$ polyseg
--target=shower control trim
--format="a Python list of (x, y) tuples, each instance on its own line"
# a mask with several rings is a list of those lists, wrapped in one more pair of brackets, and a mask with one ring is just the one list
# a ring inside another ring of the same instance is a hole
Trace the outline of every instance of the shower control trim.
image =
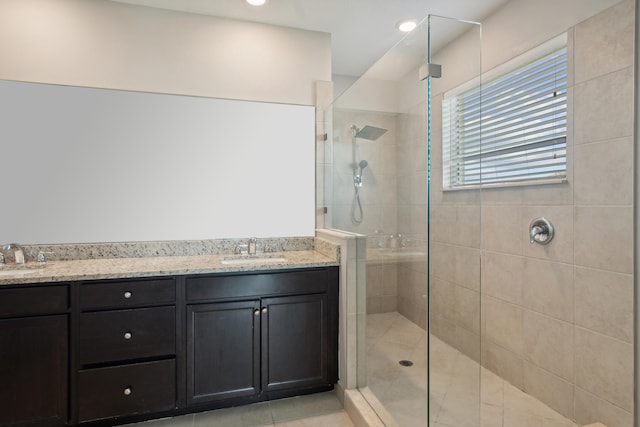
[(540, 217), (533, 220), (530, 224), (529, 228), (530, 244), (537, 243), (544, 245), (548, 244), (553, 239), (554, 235), (554, 227), (545, 217)]

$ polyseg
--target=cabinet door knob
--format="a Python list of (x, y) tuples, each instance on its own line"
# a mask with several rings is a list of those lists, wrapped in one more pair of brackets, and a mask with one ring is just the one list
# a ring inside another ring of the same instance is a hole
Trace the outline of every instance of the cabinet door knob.
[(126, 396), (128, 396), (132, 394), (132, 387), (129, 386), (124, 389), (123, 394)]
[(262, 314), (267, 314), (268, 310), (267, 307), (263, 307), (262, 310)]
[(132, 333), (129, 331), (128, 331), (124, 333), (124, 339), (126, 340), (130, 340), (132, 337)]
[(124, 294), (124, 298), (126, 299), (130, 299), (132, 297), (132, 293), (129, 291), (125, 291)]
[(259, 309), (255, 309), (254, 311), (254, 315), (257, 316), (261, 315), (260, 314), (260, 310)]

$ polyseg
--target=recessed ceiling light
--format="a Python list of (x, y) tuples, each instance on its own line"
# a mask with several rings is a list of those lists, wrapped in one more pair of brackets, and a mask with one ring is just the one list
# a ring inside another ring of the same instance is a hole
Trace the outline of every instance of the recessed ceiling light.
[(406, 19), (408, 20), (403, 20), (398, 22), (396, 25), (397, 29), (403, 32), (409, 32), (416, 28), (418, 22), (414, 19)]
[(266, 0), (246, 0), (247, 3), (253, 6), (260, 6), (265, 4), (266, 2)]

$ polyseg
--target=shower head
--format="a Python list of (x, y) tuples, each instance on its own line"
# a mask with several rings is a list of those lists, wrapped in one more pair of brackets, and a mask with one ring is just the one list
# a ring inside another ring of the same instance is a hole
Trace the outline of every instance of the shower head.
[(368, 162), (365, 160), (361, 160), (359, 163), (359, 167), (361, 171), (361, 173), (363, 169), (368, 166)]
[(354, 138), (361, 138), (373, 141), (377, 140), (382, 135), (388, 130), (372, 126), (366, 125), (363, 129), (357, 129), (354, 125), (352, 128), (355, 132)]

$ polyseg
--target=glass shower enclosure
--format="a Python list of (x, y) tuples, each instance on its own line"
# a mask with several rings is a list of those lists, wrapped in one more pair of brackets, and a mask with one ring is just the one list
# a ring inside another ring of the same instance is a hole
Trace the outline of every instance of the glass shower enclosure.
[[(629, 0), (603, 0), (565, 9), (532, 1), (516, 2), (529, 11), (525, 14), (510, 1), (480, 24), (431, 15), (338, 97), (325, 114), (328, 137), (325, 155), (325, 226), (366, 235), (366, 294), (356, 296), (366, 303), (366, 315), (358, 317), (358, 388), (386, 425), (415, 426), (547, 425), (573, 427), (601, 422), (610, 427), (634, 426), (634, 247), (634, 68), (635, 1)], [(538, 85), (519, 92), (526, 94), (547, 93), (531, 110), (549, 115), (519, 131), (523, 146), (532, 147), (531, 162), (544, 150), (553, 160), (567, 159), (563, 174), (545, 182), (489, 183), (450, 188), (453, 173), (466, 174), (478, 158), (481, 178), (489, 168), (483, 157), (492, 141), (494, 153), (510, 155), (512, 149), (495, 149), (496, 132), (502, 135), (503, 118), (518, 120), (523, 114), (492, 116), (491, 102), (519, 104), (512, 84), (491, 94), (492, 84), (514, 73), (535, 68), (551, 53), (567, 63), (552, 67)], [(468, 115), (480, 151), (464, 154), (470, 162), (455, 170), (446, 163), (455, 153), (447, 141), (459, 140), (461, 128), (452, 125), (451, 113)], [(555, 227), (555, 238), (543, 246), (536, 220), (543, 217)], [(551, 138), (528, 139), (536, 125), (549, 126)], [(453, 102), (459, 95), (477, 96), (473, 109)]]
[[(367, 235), (366, 300), (366, 324), (358, 325), (360, 343), (358, 348), (366, 348), (366, 356), (359, 356), (358, 380), (360, 390), (387, 425), (424, 426), (438, 419), (458, 425), (463, 416), (466, 425), (479, 425), (479, 392), (480, 370), (476, 361), (479, 353), (480, 305), (477, 288), (480, 282), (479, 255), (480, 226), (479, 191), (430, 196), (430, 181), (441, 182), (441, 148), (430, 143), (432, 137), (441, 138), (439, 98), (442, 84), (477, 79), (480, 73), (480, 28), (478, 24), (431, 15), (340, 96), (324, 115), (332, 122), (327, 157), (332, 159), (325, 183), (328, 227)], [(445, 58), (461, 62), (454, 67), (443, 66), (441, 76), (433, 64), (438, 50), (454, 39), (464, 40), (462, 58)], [(457, 210), (454, 203), (462, 199), (476, 200), (473, 204)], [(452, 216), (460, 220), (461, 224), (444, 224)], [(460, 350), (450, 346), (451, 341), (462, 342)], [(467, 408), (461, 413), (458, 404)]]

